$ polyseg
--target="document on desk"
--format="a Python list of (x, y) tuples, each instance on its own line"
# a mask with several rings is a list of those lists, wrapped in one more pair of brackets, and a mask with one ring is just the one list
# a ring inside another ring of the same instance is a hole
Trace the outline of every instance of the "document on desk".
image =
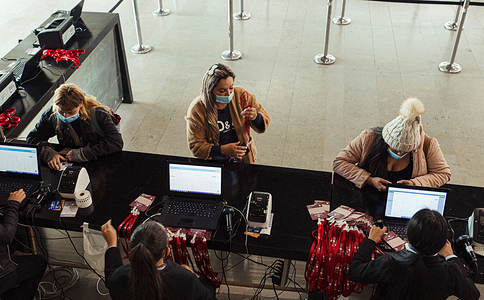
[(273, 221), (274, 213), (271, 213), (270, 222), (269, 221), (269, 226), (264, 228), (260, 227), (247, 226), (247, 232), (246, 230), (245, 234), (256, 238), (260, 236), (261, 234), (270, 235), (271, 233), (272, 225)]
[(313, 205), (307, 205), (307, 208), (312, 220), (315, 220), (322, 219), (326, 218), (328, 213), (330, 210), (330, 203), (329, 201), (315, 200)]
[(66, 201), (62, 210), (60, 217), (75, 217), (77, 213), (78, 209), (78, 206), (77, 206), (75, 201)]

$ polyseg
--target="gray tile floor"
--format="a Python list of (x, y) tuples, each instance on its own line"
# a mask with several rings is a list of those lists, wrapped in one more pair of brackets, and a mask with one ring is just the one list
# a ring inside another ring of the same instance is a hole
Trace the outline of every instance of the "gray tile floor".
[[(438, 63), (449, 59), (455, 33), (444, 29), (443, 24), (454, 18), (454, 7), (449, 5), (425, 5), (359, 1), (348, 1), (345, 15), (353, 19), (349, 26), (331, 26), (329, 52), (336, 57), (336, 64), (329, 66), (316, 65), (312, 60), (315, 55), (322, 52), (324, 31), (326, 2), (322, 0), (245, 0), (244, 8), (253, 15), (249, 21), (234, 21), (235, 48), (243, 53), (243, 60), (227, 63), (237, 75), (236, 84), (244, 87), (256, 96), (273, 118), (268, 131), (260, 136), (254, 135), (258, 149), (258, 164), (331, 171), (332, 161), (341, 149), (365, 128), (381, 126), (396, 117), (400, 103), (407, 97), (418, 97), (426, 104), (427, 112), (423, 117), (424, 128), (428, 134), (438, 139), (452, 171), (451, 183), (484, 186), (484, 117), (484, 7), (470, 6), (456, 60), (463, 68), (462, 74), (451, 75), (439, 72)], [(120, 13), (135, 103), (121, 106), (117, 112), (122, 116), (122, 131), (126, 150), (192, 156), (187, 148), (184, 116), (190, 101), (198, 95), (203, 74), (212, 63), (221, 62), (220, 53), (228, 48), (227, 29), (227, 0), (165, 0), (162, 4), (173, 12), (164, 18), (151, 16), (157, 6), (156, 1), (138, 0), (144, 42), (155, 49), (146, 55), (134, 55), (129, 50), (136, 41), (131, 1), (124, 1), (115, 12)], [(17, 42), (45, 20), (55, 10), (72, 8), (79, 0), (35, 0), (14, 1), (0, 0), (0, 27), (1, 33), (0, 56), (5, 55)], [(85, 11), (108, 11), (117, 1), (87, 1)], [(339, 14), (341, 1), (337, 0), (333, 6), (333, 15)]]

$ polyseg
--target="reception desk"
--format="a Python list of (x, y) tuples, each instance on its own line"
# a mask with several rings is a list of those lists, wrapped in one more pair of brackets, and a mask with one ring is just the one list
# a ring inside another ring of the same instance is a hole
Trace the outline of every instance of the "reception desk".
[[(272, 194), (274, 219), (271, 235), (265, 238), (248, 238), (248, 248), (250, 253), (259, 255), (301, 260), (306, 260), (312, 241), (311, 233), (318, 225), (311, 219), (305, 205), (312, 204), (316, 199), (330, 201), (332, 173), (286, 168), (225, 162), (223, 174), (223, 195), (226, 202), (242, 211), (246, 204), (248, 195), (253, 191), (268, 192)], [(87, 169), (91, 180), (94, 211), (88, 215), (77, 214), (76, 218), (59, 218), (59, 211), (48, 211), (48, 205), (44, 205), (43, 210), (35, 215), (35, 225), (79, 231), (83, 222), (88, 222), (91, 228), (98, 229), (110, 218), (114, 226), (120, 224), (130, 213), (130, 203), (143, 193), (156, 196), (155, 200), (152, 204), (153, 209), (149, 211), (149, 216), (157, 212), (163, 197), (168, 193), (168, 177), (167, 160), (186, 161), (197, 160), (190, 158), (122, 151), (81, 165)], [(229, 250), (227, 245), (228, 235), (226, 230), (225, 219), (221, 217), (218, 230), (214, 231), (214, 235), (209, 245), (215, 248)], [(245, 253), (245, 226), (242, 222), (231, 242), (231, 251)], [(60, 173), (44, 167), (42, 170), (45, 181), (57, 184)], [(138, 224), (147, 217), (142, 213), (138, 218)], [(239, 219), (241, 215), (235, 214), (234, 223)]]
[[(4, 108), (14, 108), (17, 112), (16, 116), (21, 118), (18, 127), (13, 127), (5, 130), (5, 135), (9, 138), (16, 138), (40, 112), (53, 96), (55, 89), (65, 82), (72, 82), (79, 86), (84, 92), (96, 96), (101, 103), (116, 110), (121, 103), (131, 103), (133, 99), (124, 47), (119, 15), (114, 13), (83, 12), (81, 18), (86, 25), (85, 30), (78, 32), (71, 40), (68, 45), (68, 49), (84, 49), (85, 53), (78, 58), (82, 64), (79, 69), (75, 69), (72, 63), (62, 62), (58, 64), (51, 59), (41, 61), (41, 68), (32, 75), (35, 78), (24, 83), (21, 90), (15, 94), (6, 104)], [(37, 40), (37, 36), (32, 33), (20, 42), (17, 46), (4, 56), (5, 61), (0, 60), (0, 69), (1, 71), (16, 59), (25, 60), (32, 58), (24, 52)], [(54, 17), (50, 17), (42, 25), (48, 24)]]
[[(357, 188), (350, 182), (338, 175), (330, 172), (313, 171), (289, 168), (255, 165), (227, 162), (224, 166), (223, 191), (226, 202), (242, 211), (246, 204), (248, 195), (253, 191), (268, 192), (272, 194), (274, 219), (271, 235), (247, 239), (248, 250), (250, 254), (305, 261), (313, 241), (311, 234), (317, 227), (316, 221), (312, 221), (307, 210), (306, 206), (317, 200), (331, 201), (331, 210), (343, 204), (373, 216), (377, 219), (383, 216), (383, 194), (370, 187), (362, 189)], [(91, 228), (98, 229), (110, 218), (115, 227), (122, 222), (130, 213), (129, 204), (143, 193), (157, 196), (148, 214), (152, 215), (160, 209), (163, 196), (167, 194), (168, 183), (167, 160), (193, 161), (198, 159), (123, 151), (81, 165), (87, 169), (91, 179), (94, 211), (87, 215), (77, 214), (76, 218), (59, 218), (60, 212), (48, 210), (47, 204), (35, 216), (35, 225), (39, 226), (79, 231), (83, 222), (88, 222)], [(475, 207), (483, 206), (484, 188), (455, 185), (444, 186), (450, 189), (444, 216), (465, 218), (469, 217)], [(214, 231), (212, 239), (208, 244), (213, 249), (222, 249), (242, 253), (246, 252), (244, 231), (246, 226), (242, 223), (229, 243), (224, 217), (220, 218), (218, 230)], [(57, 185), (60, 172), (51, 170), (44, 166), (41, 171), (45, 181)], [(466, 222), (456, 221), (452, 223), (456, 238), (465, 232)], [(484, 283), (484, 274), (481, 269), (476, 278), (476, 282)], [(146, 215), (142, 214), (138, 217), (137, 224), (146, 219)], [(484, 259), (479, 256), (479, 264), (484, 266)], [(240, 217), (237, 213), (234, 218), (235, 224)]]

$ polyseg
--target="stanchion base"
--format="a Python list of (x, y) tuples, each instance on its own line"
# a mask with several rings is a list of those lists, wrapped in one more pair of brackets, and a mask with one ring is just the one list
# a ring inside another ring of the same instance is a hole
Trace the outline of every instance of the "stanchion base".
[(242, 53), (234, 49), (231, 53), (228, 49), (221, 54), (221, 58), (225, 60), (237, 60), (242, 58)]
[(456, 31), (458, 27), (458, 23), (456, 23), (452, 21), (449, 21), (444, 24), (444, 27), (449, 30)]
[[(452, 21), (449, 21), (444, 24), (444, 27), (449, 30), (456, 31), (458, 28), (459, 24)], [(461, 29), (464, 30), (465, 26)]]
[(450, 73), (457, 73), (461, 72), (462, 68), (459, 64), (455, 63), (451, 64), (448, 63), (450, 62), (443, 62), (439, 64), (439, 70), (443, 72)]
[(156, 16), (166, 16), (170, 14), (172, 12), (168, 9), (158, 9), (154, 11), (153, 10), (153, 14), (156, 18)]
[(326, 56), (322, 54), (319, 54), (314, 57), (314, 59), (315, 63), (319, 64), (328, 65), (333, 64), (335, 61), (335, 57), (329, 54), (326, 55)]
[(250, 13), (244, 12), (241, 12), (233, 14), (233, 18), (237, 20), (245, 20), (250, 19), (251, 16)]
[(351, 23), (351, 19), (348, 17), (334, 17), (336, 18), (332, 18), (334, 19), (332, 20), (335, 25), (347, 25)]
[(132, 47), (131, 50), (134, 54), (144, 54), (150, 52), (152, 49), (152, 47), (148, 45), (136, 45)]

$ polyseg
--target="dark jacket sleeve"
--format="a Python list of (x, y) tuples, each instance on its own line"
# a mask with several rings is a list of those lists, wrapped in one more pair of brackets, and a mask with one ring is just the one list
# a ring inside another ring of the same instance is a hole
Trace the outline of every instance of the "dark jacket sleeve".
[(4, 210), (4, 215), (2, 224), (0, 224), (0, 246), (4, 246), (9, 245), (13, 242), (16, 233), (18, 220), (18, 212), (20, 204), (16, 201), (9, 200)]
[(109, 291), (111, 298), (115, 300), (125, 300), (130, 299), (130, 292), (129, 294), (130, 282), (129, 277), (130, 271), (129, 264), (124, 267), (119, 249), (116, 247), (111, 247), (106, 251), (105, 256), (105, 284)]
[(448, 260), (447, 263), (453, 266), (455, 274), (455, 278), (454, 282), (455, 284), (455, 288), (454, 295), (461, 299), (475, 300), (479, 299), (480, 295), (479, 291), (472, 280), (468, 276), (467, 278), (466, 270), (459, 258), (455, 257)]
[(105, 270), (106, 286), (109, 287), (111, 276), (115, 270), (122, 266), (123, 266), (123, 264), (120, 252), (118, 248), (116, 247), (112, 247), (108, 248), (105, 254)]
[(348, 277), (351, 281), (359, 283), (370, 284), (377, 283), (380, 281), (380, 277), (381, 271), (391, 255), (386, 255), (379, 257), (375, 260), (371, 260), (371, 254), (376, 244), (375, 242), (367, 238), (365, 238), (363, 242), (360, 244), (359, 248), (350, 264), (350, 267), (348, 273)]
[(113, 123), (111, 115), (103, 108), (95, 108), (93, 115), (96, 119), (98, 124), (102, 131), (104, 135), (97, 144), (87, 144), (82, 150), (84, 157), (89, 160), (93, 160), (97, 159), (97, 157), (113, 153), (122, 151), (123, 147), (123, 140), (121, 135)]
[(41, 118), (32, 131), (28, 135), (26, 139), (27, 143), (41, 146), (40, 151), (40, 155), (43, 161), (48, 162), (54, 155), (59, 152), (55, 151), (53, 145), (48, 142), (50, 138), (56, 135), (55, 129), (52, 123), (51, 119), (52, 111), (52, 107), (42, 114)]

